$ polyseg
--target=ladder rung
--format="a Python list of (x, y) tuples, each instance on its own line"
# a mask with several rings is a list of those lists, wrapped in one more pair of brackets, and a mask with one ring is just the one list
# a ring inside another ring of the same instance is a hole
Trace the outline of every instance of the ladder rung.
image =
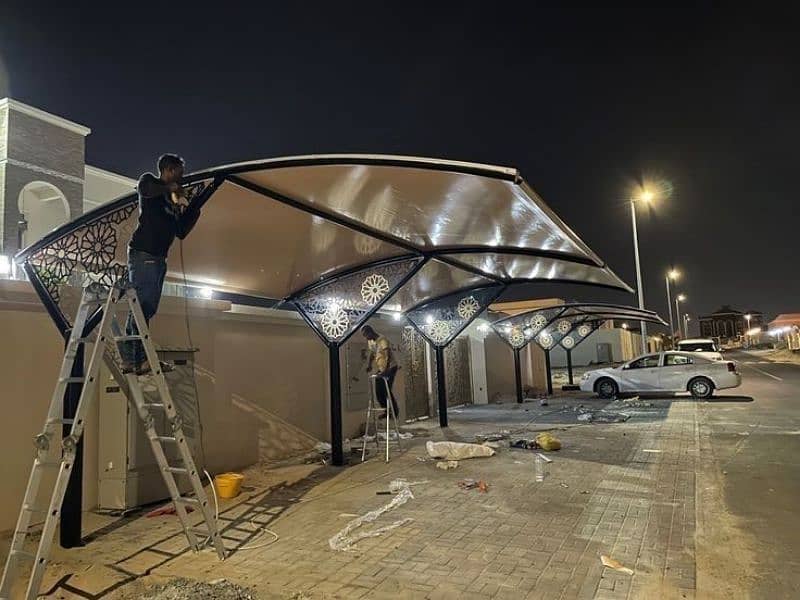
[(63, 378), (59, 378), (59, 382), (62, 383), (84, 383), (86, 378), (82, 377), (61, 377)]
[(144, 406), (149, 409), (155, 409), (164, 410), (166, 406), (162, 403), (145, 403)]
[(86, 299), (81, 303), (85, 306), (100, 306), (105, 304), (108, 298), (92, 298), (90, 299)]
[(27, 558), (31, 560), (35, 560), (36, 556), (34, 553), (27, 552), (22, 550), (11, 550), (10, 555), (17, 557)]
[(165, 470), (171, 473), (178, 474), (189, 474), (189, 470), (185, 468), (181, 467), (174, 467), (168, 466)]
[(179, 502), (184, 504), (195, 505), (199, 505), (201, 504), (199, 500), (195, 498), (185, 497), (181, 496), (177, 498), (176, 497), (175, 502)]
[(88, 337), (83, 337), (71, 338), (69, 341), (70, 344), (84, 344), (93, 341), (91, 336), (86, 336)]
[(166, 442), (177, 443), (177, 438), (173, 437), (165, 436), (157, 436), (157, 440), (161, 442)]
[(58, 461), (54, 460), (50, 461), (46, 461), (36, 460), (33, 467), (50, 467), (50, 468), (54, 467), (58, 468), (62, 465), (62, 461)]
[(142, 340), (146, 339), (146, 336), (136, 335), (125, 335), (123, 336), (116, 336), (113, 338), (115, 342), (120, 342)]
[(60, 418), (56, 418), (54, 419), (49, 419), (46, 421), (46, 425), (55, 425), (59, 424), (66, 425), (70, 425), (74, 423), (74, 419), (68, 418), (70, 419)]
[[(24, 511), (38, 513), (45, 513), (49, 511), (49, 507), (48, 509), (29, 504), (23, 504), (22, 508)], [(19, 533), (21, 532), (16, 532)]]

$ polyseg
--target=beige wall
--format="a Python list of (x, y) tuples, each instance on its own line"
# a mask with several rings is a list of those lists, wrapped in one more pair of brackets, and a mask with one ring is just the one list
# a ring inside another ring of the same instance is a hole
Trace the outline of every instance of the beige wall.
[[(484, 339), (486, 367), (486, 377), (489, 402), (493, 402), (500, 395), (515, 396), (515, 379), (513, 350), (495, 334), (491, 333)], [(533, 344), (529, 344), (522, 350), (520, 358), (523, 388), (531, 387), (536, 392), (546, 392), (546, 386), (544, 352)]]
[[(312, 447), (316, 440), (329, 440), (328, 349), (298, 316), (290, 312), (241, 309), (232, 313), (229, 303), (210, 300), (191, 300), (189, 314), (192, 342), (198, 349), (195, 358), (206, 465), (212, 473), (241, 468), (262, 459), (275, 460)], [(28, 283), (2, 280), (0, 284), (0, 395), (7, 434), (0, 437), (0, 453), (4, 458), (5, 485), (0, 490), (0, 531), (13, 527), (34, 455), (33, 438), (41, 429), (62, 357), (62, 340)], [(150, 325), (158, 345), (170, 347), (189, 347), (183, 299), (164, 296), (159, 312)], [(84, 509), (90, 509), (97, 504), (98, 453), (97, 405), (95, 401), (86, 421), (84, 459)], [(344, 436), (353, 437), (359, 433), (364, 413), (348, 401), (347, 368), (343, 365), (342, 389)], [(390, 321), (381, 319), (373, 323), (376, 329), (386, 334), (394, 345), (400, 345), (402, 329)], [(394, 388), (403, 413), (404, 370), (400, 370)], [(363, 366), (358, 359), (348, 373), (361, 379), (358, 385), (367, 385)], [(356, 345), (350, 356), (359, 357), (360, 336), (356, 334), (348, 344)], [(343, 364), (348, 352), (342, 348)]]

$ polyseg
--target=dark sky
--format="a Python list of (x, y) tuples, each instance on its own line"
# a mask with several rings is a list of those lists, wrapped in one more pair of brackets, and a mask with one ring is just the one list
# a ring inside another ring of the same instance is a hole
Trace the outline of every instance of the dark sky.
[[(0, 92), (91, 127), (86, 162), (132, 176), (151, 168), (155, 156), (164, 151), (180, 151), (193, 169), (255, 158), (318, 152), (404, 153), (516, 166), (554, 209), (629, 283), (635, 283), (629, 211), (625, 202), (635, 181), (645, 178), (665, 182), (673, 191), (651, 214), (641, 211), (640, 231), (647, 306), (667, 316), (663, 275), (672, 262), (686, 273), (679, 288), (689, 296), (688, 309), (693, 316), (726, 304), (773, 313), (800, 310), (800, 280), (796, 272), (800, 97), (797, 16), (761, 3), (739, 12), (729, 3), (593, 3), (591, 8), (568, 3), (461, 3), (236, 2), (214, 3), (214, 10), (199, 9), (200, 3), (26, 3), (6, 0), (0, 8)], [(579, 286), (537, 289), (571, 299), (635, 302), (633, 297)]]

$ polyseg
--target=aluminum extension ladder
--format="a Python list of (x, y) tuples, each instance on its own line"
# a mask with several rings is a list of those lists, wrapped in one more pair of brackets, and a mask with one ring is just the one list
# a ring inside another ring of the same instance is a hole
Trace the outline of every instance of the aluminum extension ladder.
[[(210, 540), (221, 560), (226, 554), (221, 535), (182, 429), (181, 417), (177, 414), (134, 288), (115, 285), (109, 290), (95, 285), (84, 290), (67, 346), (43, 431), (34, 439), (37, 451), (0, 585), (0, 599), (8, 599), (19, 576), (22, 559), (32, 560), (33, 564), (25, 596), (26, 600), (34, 600), (37, 596), (45, 571), (78, 443), (82, 434), (101, 364), (105, 358), (115, 376), (127, 380), (129, 402), (135, 405), (190, 546), (197, 552)], [(146, 402), (139, 378), (136, 374), (121, 375), (110, 357), (108, 344), (136, 341), (142, 342), (152, 374), (147, 377), (155, 384), (160, 402)], [(69, 383), (84, 383), (74, 419), (64, 420), (63, 415), (63, 398)], [(36, 504), (42, 477), (45, 470), (57, 470), (57, 476), (48, 509)], [(71, 377), (73, 366), (79, 346), (94, 342), (85, 377)], [(27, 552), (24, 548), (34, 515), (46, 515), (36, 553)], [(118, 313), (129, 314), (133, 315), (139, 333), (135, 335), (114, 335), (122, 330), (116, 318)], [(82, 337), (87, 322), (96, 308), (103, 308), (102, 318), (94, 335)], [(60, 426), (71, 426), (70, 434), (61, 440), (60, 456), (52, 456), (50, 451)], [(190, 479), (194, 497), (182, 496), (175, 479), (176, 475)], [(156, 432), (154, 415), (157, 410), (163, 413), (170, 425), (171, 432)], [(169, 465), (164, 444), (176, 445), (182, 465)], [(195, 527), (189, 522), (187, 506), (198, 509), (204, 519), (203, 527)]]
[(370, 423), (372, 423), (375, 433), (375, 440), (377, 451), (380, 452), (380, 445), (378, 433), (379, 429), (378, 424), (378, 413), (384, 410), (379, 404), (377, 400), (377, 386), (382, 383), (385, 387), (386, 393), (386, 424), (385, 433), (386, 437), (385, 458), (385, 462), (389, 463), (390, 427), (390, 420), (393, 424), (398, 448), (402, 452), (401, 440), (397, 417), (394, 410), (394, 404), (393, 399), (387, 378), (379, 375), (371, 375), (371, 392), (367, 408), (365, 430), (362, 443), (362, 463), (366, 458), (366, 452), (367, 440), (370, 428)]

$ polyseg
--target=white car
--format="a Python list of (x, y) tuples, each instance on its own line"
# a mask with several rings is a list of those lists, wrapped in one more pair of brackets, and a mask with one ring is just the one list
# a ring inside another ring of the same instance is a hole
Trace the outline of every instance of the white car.
[(699, 353), (700, 355), (713, 360), (723, 360), (723, 356), (720, 351), (716, 343), (713, 339), (698, 338), (696, 339), (688, 339), (682, 340), (677, 343), (677, 350), (687, 352)]
[(741, 377), (734, 362), (709, 359), (694, 352), (667, 351), (655, 354), (644, 355), (618, 367), (599, 369), (585, 373), (581, 378), (580, 387), (582, 391), (597, 393), (601, 398), (613, 398), (619, 393), (690, 392), (694, 398), (709, 398), (717, 390), (737, 387), (741, 385)]

